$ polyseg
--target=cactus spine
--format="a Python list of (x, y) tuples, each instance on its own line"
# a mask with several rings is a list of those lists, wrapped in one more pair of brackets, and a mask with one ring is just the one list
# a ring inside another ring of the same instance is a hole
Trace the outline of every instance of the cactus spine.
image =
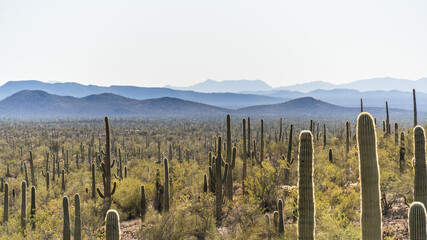
[(424, 206), (421, 202), (413, 202), (410, 207), (409, 212), (409, 230), (410, 240), (423, 240), (427, 239), (426, 226), (426, 210)]
[(364, 112), (358, 116), (357, 123), (357, 137), (359, 152), (359, 163), (361, 187), (361, 198), (362, 204), (361, 221), (362, 239), (367, 240), (376, 240), (382, 238), (381, 217), (380, 189), (379, 186), (379, 172), (377, 150), (377, 146), (375, 128), (372, 116), (368, 113)]
[(415, 171), (414, 184), (414, 201), (422, 202), (426, 207), (427, 201), (427, 170), (426, 166), (425, 143), (425, 133), (424, 128), (418, 125), (414, 129), (414, 144), (415, 160), (414, 167)]
[(26, 219), (27, 215), (26, 211), (27, 207), (27, 183), (23, 180), (21, 184), (21, 229), (23, 234), (25, 234), (26, 224)]
[(69, 203), (68, 198), (69, 197), (65, 196), (63, 198), (63, 236), (63, 240), (70, 240), (71, 238), (70, 220), (69, 211)]
[(166, 158), (164, 158), (164, 175), (165, 179), (164, 184), (164, 211), (167, 212), (169, 211), (169, 196), (170, 198), (169, 187), (170, 182), (169, 178), (169, 174), (168, 159)]
[(35, 230), (35, 221), (36, 207), (36, 203), (35, 190), (36, 192), (35, 186), (32, 186), (31, 189), (31, 202), (30, 215), (30, 219), (32, 230)]
[(282, 199), (279, 199), (278, 202), (279, 215), (278, 218), (278, 231), (280, 235), (284, 234), (284, 226), (283, 209), (283, 203)]
[(120, 223), (118, 211), (111, 209), (107, 211), (106, 218), (106, 231), (105, 236), (106, 234), (106, 240), (120, 240), (120, 226), (119, 221)]
[(75, 211), (74, 230), (74, 240), (80, 240), (82, 239), (81, 234), (81, 224), (80, 205), (80, 198), (78, 193), (77, 192), (74, 196)]
[(300, 132), (299, 161), (299, 167), (298, 186), (299, 190), (298, 207), (299, 216), (298, 221), (298, 239), (314, 239), (315, 226), (314, 217), (314, 201), (313, 178), (313, 139), (311, 131), (305, 131)]
[(8, 208), (9, 204), (8, 197), (8, 183), (5, 183), (4, 188), (4, 206), (3, 211), (4, 209), (3, 218), (3, 223), (4, 223), (8, 222)]

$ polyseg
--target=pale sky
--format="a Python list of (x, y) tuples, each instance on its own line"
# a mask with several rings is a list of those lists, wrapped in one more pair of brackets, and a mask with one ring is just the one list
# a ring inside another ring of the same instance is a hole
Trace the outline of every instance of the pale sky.
[(44, 81), (75, 82), (107, 86), (115, 84), (143, 86), (187, 86), (209, 79), (219, 80), (260, 79), (275, 87), (318, 80), (337, 83), (385, 76), (415, 80), (427, 76), (427, 1), (361, 0), (356, 1), (304, 0), (255, 1), (249, 0), (219, 0), (211, 1), (201, 0), (187, 1), (183, 0), (117, 1), (99, 0), (43, 1), (0, 0), (0, 84), (13, 80), (23, 80), (34, 79)]

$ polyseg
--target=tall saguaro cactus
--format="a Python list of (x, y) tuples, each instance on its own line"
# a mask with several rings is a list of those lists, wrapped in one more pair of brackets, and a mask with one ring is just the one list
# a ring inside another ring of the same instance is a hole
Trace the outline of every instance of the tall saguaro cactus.
[(427, 201), (427, 170), (426, 165), (425, 132), (423, 127), (417, 125), (414, 129), (414, 144), (415, 160), (414, 167), (415, 171), (414, 188), (414, 201), (422, 202), (426, 207)]
[(33, 157), (32, 151), (30, 151), (30, 160), (29, 158), (30, 164), (31, 178), (31, 182), (34, 187), (36, 185), (35, 178), (34, 170)]
[(233, 181), (232, 174), (233, 167), (234, 167), (232, 163), (232, 151), (231, 132), (231, 119), (229, 114), (227, 114), (226, 121), (227, 130), (226, 132), (227, 136), (226, 145), (226, 161), (229, 165), (229, 167), (228, 172), (226, 177), (225, 192), (225, 196), (226, 196), (228, 200), (232, 201), (233, 196), (232, 181)]
[(279, 215), (278, 220), (278, 230), (279, 234), (284, 234), (284, 224), (283, 207), (283, 203), (282, 199), (279, 199), (278, 202), (278, 208), (279, 212), (278, 210)]
[(21, 183), (21, 221), (21, 229), (23, 234), (25, 234), (26, 225), (27, 211), (26, 212), (27, 206), (27, 185), (26, 181), (23, 180)]
[(70, 240), (71, 238), (70, 218), (69, 211), (69, 200), (67, 196), (64, 196), (63, 199), (63, 240)]
[(260, 142), (261, 140), (260, 147), (260, 156), (259, 163), (261, 164), (264, 159), (264, 121), (265, 120), (261, 119), (261, 137)]
[(106, 135), (106, 139), (105, 158), (102, 164), (101, 162), (101, 167), (103, 174), (104, 189), (104, 193), (103, 195), (98, 187), (97, 190), (98, 193), (101, 198), (105, 198), (111, 201), (111, 197), (115, 192), (116, 186), (116, 182), (114, 182), (113, 188), (111, 191), (111, 169), (114, 163), (114, 161), (112, 165), (111, 161), (110, 140), (110, 128), (109, 121), (108, 117), (105, 117)]
[(229, 167), (228, 163), (225, 163), (225, 171), (223, 176), (222, 173), (222, 166), (224, 163), (222, 159), (222, 154), (221, 150), (222, 146), (221, 136), (219, 136), (218, 139), (218, 149), (217, 156), (215, 159), (215, 186), (216, 208), (216, 221), (218, 225), (221, 223), (222, 213), (222, 203), (223, 197), (222, 193), (223, 185), (226, 179), (228, 173)]
[(243, 118), (242, 121), (243, 142), (243, 147), (242, 158), (243, 162), (242, 177), (242, 191), (245, 196), (246, 192), (246, 187), (247, 169), (247, 162), (246, 143), (246, 119)]
[(165, 176), (164, 185), (164, 211), (167, 212), (169, 211), (169, 196), (170, 198), (169, 187), (170, 182), (169, 179), (169, 174), (168, 159), (166, 158), (164, 158), (164, 178)]
[(111, 209), (107, 211), (106, 218), (106, 231), (105, 236), (106, 234), (106, 240), (120, 240), (120, 221), (118, 212), (115, 210)]
[(299, 155), (299, 167), (298, 186), (299, 190), (298, 207), (299, 218), (298, 219), (298, 239), (314, 239), (315, 226), (314, 217), (315, 212), (314, 209), (314, 200), (313, 177), (313, 139), (311, 131), (305, 131), (300, 132)]
[(416, 93), (414, 88), (413, 90), (413, 103), (414, 109), (413, 107), (414, 117), (414, 127), (418, 125), (417, 122), (417, 113), (416, 98)]
[(375, 127), (373, 117), (368, 113), (364, 112), (359, 115), (357, 121), (357, 137), (359, 152), (359, 166), (361, 186), (361, 198), (362, 204), (361, 221), (362, 239), (367, 240), (376, 240), (381, 239), (382, 235), (381, 218), (380, 188), (379, 185), (379, 173)]
[(145, 220), (145, 217), (147, 210), (146, 198), (145, 191), (145, 187), (143, 184), (141, 187), (141, 218), (142, 224)]
[(82, 230), (81, 227), (82, 227), (80, 211), (80, 197), (78, 193), (77, 192), (74, 196), (75, 211), (74, 230), (74, 240), (81, 240), (82, 238), (81, 234)]
[(386, 133), (387, 135), (390, 134), (391, 130), (390, 129), (390, 123), (389, 114), (388, 103), (386, 100)]
[(4, 223), (8, 222), (8, 208), (9, 204), (8, 197), (8, 183), (5, 183), (4, 188), (4, 206), (3, 211), (4, 209), (3, 218), (3, 223)]
[(426, 210), (424, 206), (425, 205), (420, 202), (413, 202), (410, 207), (409, 212), (409, 230), (410, 240), (423, 240), (427, 239), (426, 224)]
[(30, 217), (31, 227), (33, 230), (37, 227), (35, 227), (35, 222), (36, 206), (35, 186), (32, 186), (31, 189), (31, 200)]
[(350, 152), (349, 151), (350, 141), (350, 125), (349, 121), (346, 121), (346, 153)]

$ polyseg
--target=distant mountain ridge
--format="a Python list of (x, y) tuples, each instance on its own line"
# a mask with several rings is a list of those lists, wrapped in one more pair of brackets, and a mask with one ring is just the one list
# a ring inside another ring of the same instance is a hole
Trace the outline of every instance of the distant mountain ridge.
[[(80, 118), (110, 116), (115, 117), (149, 117), (160, 118), (177, 117), (182, 118), (205, 117), (222, 117), (228, 113), (239, 116), (276, 116), (301, 117), (356, 117), (361, 108), (353, 108), (343, 107), (317, 100), (311, 97), (300, 98), (285, 102), (274, 104), (253, 106), (234, 110), (216, 107), (191, 101), (187, 101), (180, 99), (167, 97), (143, 100), (138, 100), (125, 97), (110, 93), (95, 94), (80, 98), (50, 94), (46, 92), (37, 90), (24, 90), (6, 98), (0, 101), (0, 117), (5, 118)], [(402, 113), (406, 116), (411, 116), (410, 111), (392, 109), (391, 115)], [(384, 113), (384, 108), (370, 108), (373, 114), (377, 114)]]
[(167, 86), (174, 89), (189, 90), (203, 92), (225, 92), (244, 93), (266, 91), (276, 91), (281, 90), (296, 91), (305, 93), (317, 90), (349, 89), (361, 91), (389, 91), (394, 90), (410, 92), (414, 87), (417, 91), (427, 93), (427, 78), (422, 78), (418, 80), (399, 79), (388, 77), (384, 77), (382, 78), (376, 78), (353, 81), (353, 82), (341, 84), (335, 84), (322, 81), (316, 81), (273, 88), (266, 83), (260, 80), (233, 80), (219, 81), (209, 80), (187, 87), (177, 87)]
[(217, 81), (209, 79), (205, 81), (191, 86), (186, 87), (182, 87), (166, 86), (174, 89), (181, 90), (188, 90), (206, 93), (220, 92), (237, 93), (247, 91), (251, 91), (255, 90), (260, 91), (266, 91), (273, 90), (273, 87), (272, 87), (263, 81), (259, 80), (231, 80)]
[(266, 96), (250, 94), (232, 93), (203, 93), (191, 91), (176, 90), (168, 88), (125, 86), (119, 86), (115, 85), (108, 87), (104, 87), (93, 85), (84, 85), (76, 83), (47, 83), (35, 80), (26, 80), (24, 81), (10, 81), (0, 87), (0, 100), (12, 95), (20, 91), (27, 90), (40, 90), (49, 93), (63, 96), (84, 97), (92, 94), (111, 93), (117, 94), (129, 98), (140, 100), (167, 97), (178, 98), (184, 100), (197, 102), (220, 107), (235, 109), (253, 105), (277, 103), (288, 100), (288, 99)]

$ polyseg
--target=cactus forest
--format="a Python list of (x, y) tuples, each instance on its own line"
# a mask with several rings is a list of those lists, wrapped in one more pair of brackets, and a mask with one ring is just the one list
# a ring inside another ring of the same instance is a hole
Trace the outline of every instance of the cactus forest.
[(0, 125), (1, 183), (0, 187), (1, 239), (213, 239), (362, 239), (366, 240), (393, 239), (427, 239), (426, 224), (427, 184), (426, 147), (424, 121), (418, 122), (414, 90), (414, 116), (402, 121), (390, 117), (388, 103), (383, 114), (374, 116), (364, 111), (362, 101), (359, 115), (348, 119), (332, 118), (259, 117), (226, 115), (215, 118), (184, 119), (127, 119), (113, 118), (77, 120), (3, 121)]

